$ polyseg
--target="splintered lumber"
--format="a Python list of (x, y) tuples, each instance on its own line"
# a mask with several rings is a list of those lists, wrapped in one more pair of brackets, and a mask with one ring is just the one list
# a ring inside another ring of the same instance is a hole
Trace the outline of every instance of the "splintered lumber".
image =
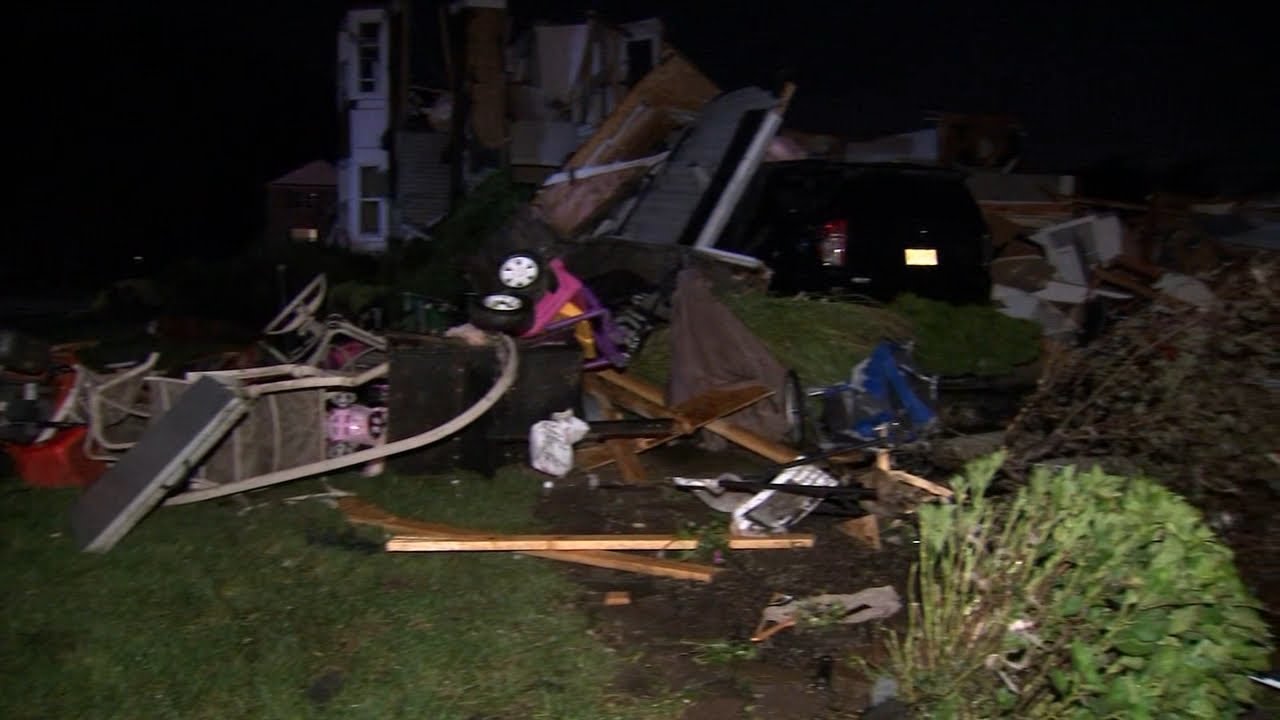
[[(699, 545), (699, 539), (657, 534), (549, 535), (480, 535), (460, 537), (441, 537), (434, 534), (426, 535), (397, 535), (387, 540), (386, 549), (393, 552), (486, 551), (532, 551), (631, 550), (696, 550)], [(727, 542), (731, 549), (784, 549), (813, 547), (815, 536), (807, 534), (776, 534), (763, 536), (732, 536)]]
[[(786, 445), (772, 440), (722, 419), (715, 419), (705, 424), (704, 428), (722, 437), (779, 464), (784, 464), (800, 458), (802, 453)], [(661, 406), (664, 400), (664, 393), (660, 388), (629, 374), (623, 374), (613, 370), (603, 370), (593, 375), (601, 380), (627, 390), (639, 398)]]
[(950, 489), (921, 477), (903, 471), (892, 469), (889, 453), (886, 449), (877, 452), (875, 463), (875, 467), (893, 480), (912, 486), (930, 493), (936, 496), (951, 499), (955, 493)]
[(877, 551), (881, 550), (881, 542), (877, 517), (873, 513), (852, 519), (839, 523), (835, 527), (842, 533), (860, 542)]
[[(645, 484), (647, 480), (646, 473), (636, 454), (638, 450), (636, 443), (630, 440), (614, 439), (608, 439), (604, 443), (612, 458), (618, 467), (623, 481), (628, 484)], [(621, 421), (622, 414), (605, 394), (592, 393), (600, 405), (605, 416), (614, 421)], [(657, 436), (670, 434), (671, 428), (665, 433), (661, 433)]]
[[(706, 429), (775, 462), (787, 463), (800, 457), (800, 453), (792, 448), (721, 419), (770, 396), (772, 392), (761, 386), (750, 386), (705, 392), (673, 408), (664, 405), (662, 390), (637, 378), (610, 370), (606, 370), (584, 377), (584, 386), (594, 393), (605, 396), (613, 403), (649, 418), (674, 418), (682, 432), (665, 437), (638, 441), (637, 451), (646, 450), (702, 428)], [(579, 468), (588, 470), (608, 464), (614, 459), (606, 447), (581, 449), (575, 459)]]
[[(524, 551), (519, 554), (595, 567), (677, 579), (710, 582), (721, 569), (709, 565), (626, 554), (604, 550), (564, 551)], [(483, 534), (479, 532), (437, 523), (429, 523), (400, 517), (358, 498), (349, 497), (339, 499), (338, 505), (350, 523), (381, 527), (389, 532), (464, 537)]]

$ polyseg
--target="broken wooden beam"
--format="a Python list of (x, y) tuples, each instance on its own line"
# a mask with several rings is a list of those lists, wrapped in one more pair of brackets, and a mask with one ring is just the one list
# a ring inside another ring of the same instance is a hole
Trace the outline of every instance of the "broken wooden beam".
[(918, 488), (939, 497), (950, 499), (954, 497), (954, 492), (950, 489), (926, 479), (904, 471), (892, 469), (889, 450), (881, 450), (876, 453), (875, 467), (892, 480)]
[[(658, 534), (546, 535), (476, 535), (445, 537), (429, 535), (397, 535), (387, 540), (386, 549), (393, 552), (490, 551), (522, 551), (641, 550), (696, 550), (700, 545), (700, 539)], [(762, 536), (735, 536), (728, 539), (730, 549), (787, 549), (813, 547), (815, 536), (808, 534), (775, 534)]]
[(878, 522), (878, 518), (873, 513), (861, 517), (843, 521), (835, 526), (837, 530), (877, 551), (882, 549)]
[[(676, 579), (709, 582), (722, 570), (710, 565), (627, 554), (613, 551), (589, 551), (527, 551), (520, 554), (595, 567)], [(339, 507), (350, 523), (380, 527), (394, 533), (414, 533), (464, 537), (481, 533), (444, 524), (424, 522), (400, 517), (357, 498), (339, 498)]]
[[(704, 424), (703, 428), (717, 434), (727, 440), (781, 465), (801, 458), (800, 451), (723, 419), (713, 419)], [(664, 397), (661, 389), (629, 374), (619, 373), (615, 370), (602, 370), (589, 376), (625, 390), (646, 403), (644, 407), (622, 403), (629, 410), (640, 415), (651, 416), (650, 412), (659, 414), (659, 409), (668, 415), (673, 411), (663, 404)]]

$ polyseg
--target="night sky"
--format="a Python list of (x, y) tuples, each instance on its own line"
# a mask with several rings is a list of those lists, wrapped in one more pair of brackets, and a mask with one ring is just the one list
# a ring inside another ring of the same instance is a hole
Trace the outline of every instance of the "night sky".
[[(666, 19), (669, 39), (724, 88), (753, 83), (776, 88), (786, 78), (798, 85), (788, 125), (858, 137), (920, 128), (926, 113), (937, 111), (1003, 112), (1021, 117), (1028, 131), (1026, 169), (1072, 171), (1113, 156), (1160, 167), (1183, 165), (1242, 186), (1280, 179), (1280, 61), (1271, 43), (1273, 25), (1252, 9), (1182, 8), (1167, 4), (824, 2), (671, 2), (510, 0), (516, 19), (576, 20), (588, 8), (620, 21), (654, 15)], [(333, 157), (336, 127), (333, 91), (335, 32), (345, 1), (157, 3), (153, 2), (35, 3), (17, 10), (10, 66), (18, 88), (9, 105), (16, 120), (17, 192), (6, 237), (5, 283), (19, 272), (28, 279), (59, 263), (88, 263), (124, 273), (133, 254), (157, 261), (189, 253), (222, 254), (244, 246), (258, 233), (264, 182), (316, 157)], [(415, 4), (423, 18), (434, 15), (434, 2)]]

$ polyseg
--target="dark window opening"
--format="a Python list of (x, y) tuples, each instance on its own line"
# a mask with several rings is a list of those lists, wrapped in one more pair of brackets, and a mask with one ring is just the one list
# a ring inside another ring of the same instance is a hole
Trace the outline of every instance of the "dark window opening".
[(626, 83), (630, 86), (635, 84), (653, 69), (653, 39), (648, 39), (627, 41), (627, 62), (628, 70)]
[(364, 234), (381, 235), (381, 204), (377, 199), (372, 200), (366, 199), (361, 201), (360, 206), (360, 232)]
[(378, 74), (380, 55), (380, 25), (376, 23), (361, 23), (359, 27), (359, 46), (358, 50), (359, 72), (359, 90), (363, 93), (377, 92), (378, 83)]

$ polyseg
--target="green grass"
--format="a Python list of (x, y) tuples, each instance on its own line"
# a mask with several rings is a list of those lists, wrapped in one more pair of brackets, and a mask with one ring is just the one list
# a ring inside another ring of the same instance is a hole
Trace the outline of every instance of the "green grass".
[[(545, 561), (508, 554), (384, 553), (371, 543), (382, 538), (376, 531), (350, 532), (334, 511), (312, 500), (288, 507), (276, 501), (238, 516), (235, 502), (215, 502), (159, 510), (147, 518), (111, 552), (102, 556), (76, 553), (65, 526), (74, 491), (32, 490), (10, 480), (0, 483), (0, 596), (3, 600), (0, 717), (11, 718), (506, 718), (632, 718), (672, 716), (668, 699), (645, 708), (610, 694), (609, 686), (620, 660), (590, 637), (586, 620), (572, 605), (574, 586)], [(341, 478), (333, 483), (400, 514), (480, 528), (513, 529), (528, 526), (537, 479), (510, 469), (492, 480), (461, 474), (457, 486), (442, 478)], [(300, 482), (252, 496), (255, 502), (315, 491), (317, 482)], [(342, 678), (326, 703), (316, 701), (318, 679)]]
[(1034, 322), (1007, 317), (990, 306), (958, 306), (910, 295), (901, 295), (888, 307), (909, 321), (917, 339), (916, 360), (925, 371), (949, 376), (964, 375), (994, 376), (1011, 372), (1017, 367), (1035, 361), (1039, 355), (1041, 328)]
[[(741, 321), (763, 342), (786, 367), (796, 370), (807, 386), (825, 386), (848, 380), (852, 367), (867, 357), (880, 340), (916, 340), (915, 358), (922, 371), (944, 375), (1001, 375), (1038, 358), (1040, 330), (1036, 324), (1007, 317), (988, 306), (955, 306), (906, 294), (887, 306), (803, 297), (780, 297), (741, 292), (720, 298)], [(655, 383), (665, 383), (670, 362), (669, 331), (665, 327), (655, 331), (631, 365), (632, 372)]]
[[(911, 327), (904, 319), (892, 311), (870, 305), (792, 297), (776, 297), (753, 293), (728, 295), (721, 299), (751, 331), (764, 342), (784, 366), (796, 370), (804, 384), (812, 386), (829, 385), (847, 380), (852, 367), (867, 356), (878, 342), (887, 338), (906, 338), (911, 336)], [(631, 371), (653, 382), (665, 383), (670, 362), (669, 333), (665, 327), (654, 332), (631, 365)]]

